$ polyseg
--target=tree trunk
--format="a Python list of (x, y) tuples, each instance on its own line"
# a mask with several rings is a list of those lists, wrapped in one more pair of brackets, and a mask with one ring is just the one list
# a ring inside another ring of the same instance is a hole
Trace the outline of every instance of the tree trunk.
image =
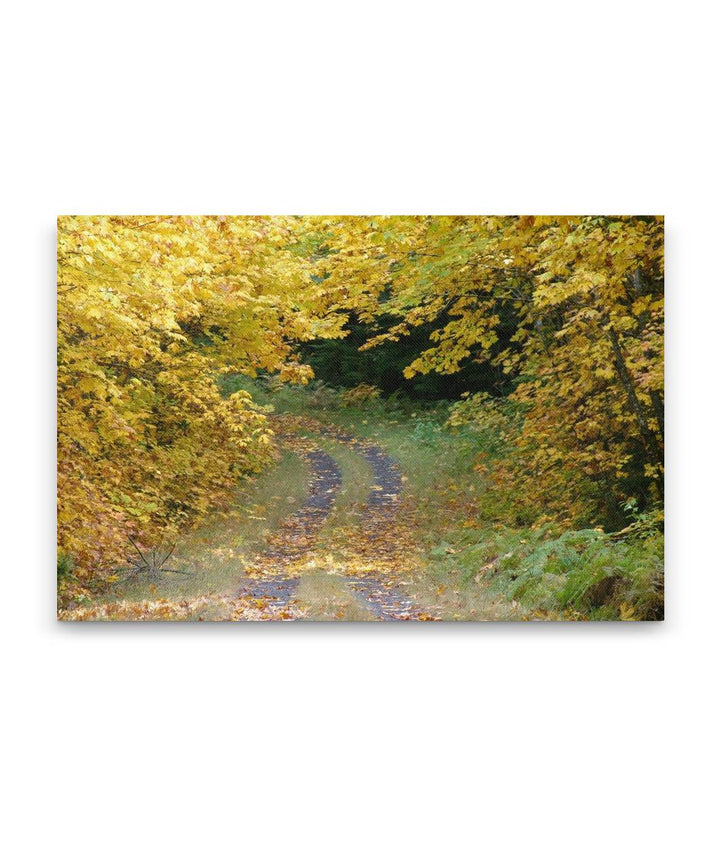
[(654, 462), (662, 464), (664, 457), (662, 448), (657, 437), (650, 427), (643, 413), (643, 409), (635, 391), (634, 385), (624, 360), (617, 334), (613, 326), (609, 324), (608, 331), (611, 344), (619, 377), (637, 421), (643, 441), (649, 456)]

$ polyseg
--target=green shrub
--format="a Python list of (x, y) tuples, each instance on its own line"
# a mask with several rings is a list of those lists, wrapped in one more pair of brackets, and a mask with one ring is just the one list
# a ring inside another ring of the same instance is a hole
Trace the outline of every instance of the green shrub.
[(437, 567), (456, 568), (464, 585), (469, 587), (489, 584), (492, 591), (508, 600), (518, 602), (528, 609), (552, 618), (568, 615), (599, 620), (638, 619), (656, 620), (663, 618), (663, 534), (658, 530), (645, 530), (641, 536), (632, 531), (621, 536), (607, 534), (599, 530), (570, 530), (556, 536), (548, 526), (536, 530), (490, 529), (448, 532), (440, 544), (429, 551), (429, 559)]
[(59, 583), (67, 578), (72, 576), (75, 566), (73, 558), (60, 549), (57, 555), (57, 579)]

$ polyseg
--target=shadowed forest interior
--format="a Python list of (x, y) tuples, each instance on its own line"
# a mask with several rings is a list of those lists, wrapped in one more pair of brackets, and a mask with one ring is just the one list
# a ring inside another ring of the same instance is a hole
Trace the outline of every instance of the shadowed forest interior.
[(393, 216), (165, 217), (63, 216), (58, 220), (58, 617), (68, 620), (657, 620), (663, 617), (664, 302), (663, 219), (655, 216)]

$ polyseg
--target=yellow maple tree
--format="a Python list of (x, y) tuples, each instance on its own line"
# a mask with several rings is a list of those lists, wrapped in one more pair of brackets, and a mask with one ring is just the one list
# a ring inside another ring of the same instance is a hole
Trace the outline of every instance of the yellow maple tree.
[[(572, 520), (591, 520), (600, 507), (608, 520), (620, 521), (619, 504), (641, 493), (646, 503), (660, 500), (662, 492), (663, 444), (663, 220), (657, 217), (388, 217), (318, 220), (331, 248), (320, 265), (328, 292), (339, 295), (342, 306), (368, 321), (382, 314), (394, 316), (397, 322), (365, 345), (368, 349), (409, 334), (413, 328), (433, 321), (432, 344), (405, 368), (406, 377), (429, 372), (452, 374), (469, 363), (493, 362), (514, 379), (510, 400), (521, 406), (523, 417), (512, 460), (495, 467), (498, 480), (513, 472), (515, 487), (535, 509), (551, 509)], [(455, 410), (454, 420), (476, 413), (482, 399), (470, 399)]]

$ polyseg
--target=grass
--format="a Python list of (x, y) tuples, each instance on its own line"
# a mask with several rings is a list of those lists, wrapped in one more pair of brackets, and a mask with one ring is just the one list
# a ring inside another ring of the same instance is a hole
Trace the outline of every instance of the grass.
[(357, 523), (363, 505), (368, 498), (373, 481), (371, 466), (354, 451), (343, 444), (320, 437), (314, 437), (320, 447), (329, 453), (341, 468), (342, 484), (337, 492), (334, 506), (320, 534), (320, 544), (328, 530), (348, 527)]
[(232, 594), (243, 572), (243, 562), (263, 547), (266, 533), (275, 529), (284, 518), (291, 515), (303, 502), (306, 496), (309, 473), (306, 464), (294, 454), (284, 453), (276, 465), (238, 491), (237, 505), (242, 511), (218, 512), (207, 519), (201, 527), (189, 533), (179, 541), (169, 566), (189, 571), (189, 575), (162, 574), (159, 580), (153, 582), (141, 577), (134, 581), (115, 584), (98, 602), (109, 602), (121, 599), (135, 602), (159, 598), (175, 600), (213, 594)]
[(325, 573), (303, 575), (300, 580), (296, 598), (298, 607), (303, 611), (305, 619), (315, 621), (359, 621), (375, 619), (372, 611), (360, 602), (341, 577)]
[(518, 617), (608, 620), (662, 618), (663, 537), (659, 532), (650, 533), (647, 537), (620, 540), (596, 530), (569, 530), (554, 538), (545, 530), (520, 530), (495, 526), (478, 529), (451, 529), (445, 533), (443, 539), (429, 554), (428, 572), (438, 585), (452, 588), (456, 602), (474, 593), (479, 596), (476, 610), (488, 599), (497, 605), (498, 599), (510, 605)]

